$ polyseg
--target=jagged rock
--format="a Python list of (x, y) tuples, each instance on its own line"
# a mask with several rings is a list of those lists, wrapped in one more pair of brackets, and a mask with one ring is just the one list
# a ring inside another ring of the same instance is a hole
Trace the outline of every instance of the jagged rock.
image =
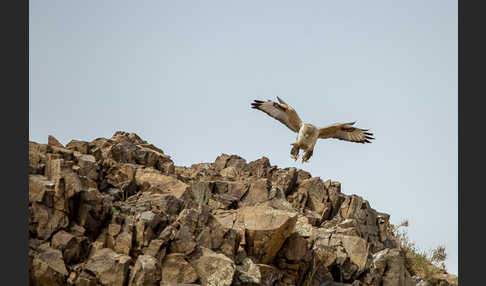
[(193, 209), (184, 209), (179, 215), (176, 222), (179, 228), (175, 233), (174, 239), (170, 245), (170, 252), (189, 254), (195, 249), (197, 245), (196, 241), (196, 237), (201, 230), (203, 226), (206, 222), (208, 217), (208, 213), (199, 212)]
[(141, 286), (158, 285), (161, 278), (161, 274), (157, 259), (152, 256), (148, 255), (139, 255), (135, 264), (135, 265), (131, 271), (128, 286)]
[(236, 223), (240, 223), (245, 228), (246, 249), (249, 256), (254, 258), (259, 262), (266, 264), (271, 262), (287, 237), (291, 235), (294, 230), (297, 219), (297, 214), (260, 206), (246, 207), (238, 209), (236, 215)]
[(237, 179), (240, 175), (239, 169), (235, 167), (232, 166), (224, 168), (221, 172), (220, 171), (221, 176), (226, 178)]
[(300, 260), (306, 255), (308, 248), (308, 240), (294, 232), (286, 241), (283, 247), (282, 246), (283, 254), (287, 260), (295, 261), (299, 261)]
[(266, 201), (269, 200), (269, 196), (270, 184), (268, 180), (266, 179), (260, 179), (255, 182), (250, 184), (249, 190), (246, 194), (241, 200), (239, 204), (239, 207), (250, 206), (257, 205)]
[(142, 191), (152, 192), (166, 194), (170, 194), (179, 199), (185, 200), (189, 200), (193, 199), (192, 192), (187, 184), (170, 176), (167, 176), (154, 169), (147, 168), (143, 169), (137, 169), (135, 176), (136, 184), (142, 188)]
[(83, 259), (88, 250), (88, 240), (86, 237), (82, 236), (75, 237), (74, 235), (63, 230), (61, 230), (55, 234), (52, 238), (51, 243), (52, 247), (61, 251), (62, 252), (64, 261), (68, 264), (75, 263)]
[(83, 154), (75, 150), (74, 155), (74, 156), (77, 162), (78, 167), (79, 165), (78, 173), (80, 176), (84, 176), (91, 180), (96, 181), (98, 178), (98, 170), (99, 168), (95, 157), (92, 155)]
[(34, 143), (36, 142), (29, 141), (29, 174), (44, 174), (44, 170), (46, 162), (46, 152), (47, 150), (46, 145), (42, 144)]
[(67, 227), (69, 223), (69, 219), (63, 209), (56, 209), (55, 206), (58, 202), (54, 200), (56, 196), (55, 184), (44, 177), (40, 175), (29, 175), (29, 200), (30, 204), (29, 211), (29, 221), (30, 231), (43, 240), (50, 238), (52, 234), (61, 229)]
[(118, 131), (110, 138), (98, 138), (90, 142), (72, 140), (65, 147), (51, 138), (47, 144), (29, 143), (29, 273), (32, 285), (274, 285), (341, 285), (364, 286), (393, 285), (457, 285), (457, 276), (441, 272), (430, 278), (410, 277), (389, 221), (390, 215), (375, 211), (361, 196), (342, 194), (340, 183), (311, 176), (308, 172), (294, 168), (278, 169), (265, 157), (249, 162), (236, 155), (221, 154), (213, 163), (197, 163), (189, 167), (175, 166), (170, 158), (161, 150), (132, 133)]
[(144, 249), (144, 254), (149, 255), (155, 257), (158, 261), (160, 266), (162, 262), (162, 261), (166, 254), (165, 241), (161, 239), (154, 239), (153, 241), (152, 239), (148, 247)]
[(56, 146), (57, 147), (64, 148), (64, 147), (54, 136), (50, 135), (48, 137), (48, 145)]
[(259, 178), (265, 178), (269, 176), (271, 171), (273, 169), (268, 158), (267, 157), (263, 157), (261, 158), (256, 160), (249, 163), (248, 162), (248, 167), (250, 175)]
[(88, 272), (83, 271), (80, 275), (76, 277), (76, 279), (74, 283), (75, 286), (95, 286), (99, 285), (97, 282), (96, 278), (90, 274), (86, 273)]
[(89, 154), (90, 150), (90, 143), (85, 141), (75, 140), (71, 140), (66, 146), (66, 148), (72, 151), (76, 151), (81, 153), (82, 154)]
[(257, 268), (258, 267), (261, 274), (261, 285), (266, 286), (270, 286), (275, 285), (276, 282), (283, 278), (283, 273), (273, 266), (264, 264), (257, 264)]
[(273, 172), (271, 178), (272, 184), (281, 189), (284, 193), (286, 195), (290, 194), (294, 189), (296, 185), (298, 172), (297, 174), (297, 168), (291, 167), (293, 168), (278, 169)]
[(38, 254), (34, 256), (30, 265), (30, 277), (31, 285), (40, 286), (47, 286), (64, 285), (68, 274), (66, 267), (63, 260), (61, 251), (57, 250), (46, 245), (40, 247)]
[(208, 248), (212, 250), (218, 250), (225, 254), (228, 258), (234, 258), (237, 252), (239, 246), (242, 239), (242, 233), (228, 226), (228, 224), (224, 225), (220, 222), (217, 216), (210, 215), (207, 221), (206, 226), (197, 237), (197, 241), (198, 245)]
[(195, 267), (197, 273), (200, 278), (203, 285), (212, 286), (220, 286), (231, 285), (233, 280), (233, 276), (236, 268), (234, 262), (223, 254), (219, 254), (214, 252), (207, 248), (201, 247), (201, 256), (190, 263)]
[(337, 234), (326, 231), (317, 230), (312, 234), (315, 238), (313, 248), (317, 258), (327, 266), (331, 265), (335, 263), (342, 266), (342, 274), (344, 279), (348, 280), (361, 274), (366, 268), (369, 251), (369, 247), (365, 240), (357, 236), (350, 236), (341, 234)]
[(393, 285), (402, 286), (408, 286), (414, 284), (412, 279), (405, 266), (404, 256), (401, 254), (399, 249), (385, 249), (374, 254), (372, 260), (371, 273), (373, 278), (370, 279), (374, 284), (379, 285), (389, 286)]
[(214, 183), (210, 182), (203, 182), (199, 181), (197, 182), (193, 182), (190, 186), (193, 193), (194, 198), (197, 204), (202, 205), (207, 205), (209, 201), (210, 198), (212, 198), (212, 188), (213, 190)]
[(140, 213), (136, 216), (135, 231), (136, 234), (135, 239), (135, 245), (140, 248), (148, 246), (151, 240), (155, 238), (165, 226), (164, 222), (160, 216), (151, 211), (145, 211)]
[(186, 261), (183, 254), (177, 253), (167, 254), (164, 259), (161, 266), (162, 272), (162, 283), (182, 283), (184, 284), (197, 282), (198, 276), (193, 266)]
[(122, 232), (118, 234), (115, 240), (114, 247), (113, 249), (118, 253), (126, 255), (129, 255), (131, 251), (133, 242), (133, 232), (129, 230), (131, 229), (127, 226)]
[(220, 171), (228, 167), (233, 167), (237, 169), (239, 169), (243, 171), (248, 169), (246, 162), (247, 161), (239, 156), (235, 155), (221, 154), (223, 155), (218, 156), (215, 161), (214, 164), (216, 170)]
[(119, 254), (108, 248), (104, 248), (95, 252), (93, 256), (89, 259), (86, 265), (86, 269), (95, 275), (103, 285), (107, 285), (114, 286), (116, 285), (123, 286), (128, 277), (129, 264), (131, 260), (130, 256)]
[(261, 278), (260, 268), (249, 258), (244, 258), (241, 264), (236, 266), (236, 274), (239, 280), (243, 283), (249, 283), (260, 284), (261, 282), (262, 276)]

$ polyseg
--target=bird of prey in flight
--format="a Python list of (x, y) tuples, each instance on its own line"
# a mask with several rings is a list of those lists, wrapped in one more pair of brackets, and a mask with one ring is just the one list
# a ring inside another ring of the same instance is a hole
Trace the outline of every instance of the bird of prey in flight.
[(291, 144), (292, 147), (290, 152), (291, 157), (297, 160), (299, 156), (300, 148), (306, 153), (302, 156), (302, 162), (307, 162), (313, 154), (314, 147), (318, 139), (325, 139), (332, 138), (359, 143), (371, 143), (373, 134), (368, 132), (368, 129), (361, 129), (352, 126), (355, 122), (333, 124), (322, 128), (318, 128), (311, 124), (302, 122), (297, 113), (291, 106), (278, 97), (278, 103), (270, 100), (265, 101), (255, 100), (252, 103), (252, 108), (262, 111), (281, 122), (294, 132), (298, 133), (296, 142)]

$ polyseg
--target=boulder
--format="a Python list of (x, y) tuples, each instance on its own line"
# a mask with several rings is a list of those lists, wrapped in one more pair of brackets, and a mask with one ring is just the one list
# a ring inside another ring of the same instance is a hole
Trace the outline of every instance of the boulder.
[(200, 257), (190, 262), (194, 267), (203, 285), (210, 286), (227, 286), (231, 285), (233, 280), (233, 276), (235, 272), (235, 266), (234, 262), (223, 254), (216, 253), (207, 248), (201, 247), (201, 252)]
[(149, 286), (153, 285), (154, 286), (159, 285), (161, 278), (160, 266), (158, 263), (157, 259), (152, 256), (148, 255), (139, 255), (135, 264), (131, 271), (128, 286)]
[(65, 231), (61, 230), (54, 235), (51, 240), (51, 244), (53, 248), (60, 250), (62, 252), (64, 261), (68, 264), (76, 263), (85, 258), (88, 251), (88, 239), (82, 235), (77, 237), (72, 234)]
[(253, 258), (260, 263), (267, 264), (271, 262), (285, 241), (294, 231), (297, 219), (297, 214), (261, 206), (255, 206), (253, 207), (246, 207), (238, 209), (236, 215), (236, 224), (240, 224), (244, 227), (246, 244), (245, 248), (249, 257)]
[(46, 245), (40, 247), (40, 252), (33, 256), (30, 266), (30, 285), (41, 286), (47, 286), (64, 285), (68, 275), (68, 272), (64, 263), (61, 251), (52, 248)]
[(262, 277), (261, 276), (260, 269), (251, 259), (247, 257), (248, 258), (244, 258), (241, 264), (236, 266), (236, 277), (237, 275), (239, 281), (243, 283), (247, 283), (260, 284), (261, 282)]
[(186, 284), (193, 283), (198, 280), (198, 275), (192, 265), (186, 261), (183, 254), (177, 253), (172, 253), (165, 256), (161, 265), (162, 277), (162, 282), (167, 284), (172, 283), (181, 283)]
[(121, 286), (125, 285), (128, 275), (129, 265), (131, 261), (130, 256), (119, 254), (108, 248), (104, 248), (95, 252), (93, 256), (89, 258), (86, 265), (86, 269), (95, 275), (98, 280), (104, 285), (108, 285), (113, 286), (117, 285)]

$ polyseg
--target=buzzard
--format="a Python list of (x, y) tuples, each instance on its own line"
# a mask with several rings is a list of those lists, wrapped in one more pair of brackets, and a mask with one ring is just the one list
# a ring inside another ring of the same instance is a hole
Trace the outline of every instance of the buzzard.
[(302, 162), (307, 162), (313, 154), (314, 147), (318, 139), (325, 139), (332, 138), (359, 143), (371, 143), (373, 134), (368, 132), (368, 129), (361, 129), (352, 126), (355, 122), (333, 124), (322, 128), (318, 128), (311, 124), (302, 122), (297, 113), (292, 107), (277, 96), (278, 102), (269, 100), (265, 101), (255, 100), (251, 103), (253, 108), (264, 112), (279, 121), (298, 134), (296, 142), (291, 144), (292, 147), (290, 153), (292, 158), (297, 160), (299, 156), (300, 148), (306, 152), (302, 157)]

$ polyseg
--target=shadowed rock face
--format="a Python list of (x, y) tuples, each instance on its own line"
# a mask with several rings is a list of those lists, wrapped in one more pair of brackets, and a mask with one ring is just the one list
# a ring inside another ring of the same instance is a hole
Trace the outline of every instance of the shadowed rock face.
[(265, 157), (249, 162), (239, 156), (223, 154), (210, 163), (199, 163), (188, 167), (174, 166), (173, 161), (161, 150), (132, 133), (118, 131), (110, 139), (99, 138), (89, 142), (73, 140), (64, 146), (51, 135), (47, 144), (29, 143), (29, 265), (30, 285), (327, 285), (377, 286), (382, 285), (457, 285), (457, 277), (444, 272), (428, 282), (417, 277), (411, 278), (405, 266), (404, 257), (390, 233), (389, 215), (375, 211), (363, 197), (341, 193), (341, 183), (310, 176), (308, 172), (294, 168), (277, 168)]

